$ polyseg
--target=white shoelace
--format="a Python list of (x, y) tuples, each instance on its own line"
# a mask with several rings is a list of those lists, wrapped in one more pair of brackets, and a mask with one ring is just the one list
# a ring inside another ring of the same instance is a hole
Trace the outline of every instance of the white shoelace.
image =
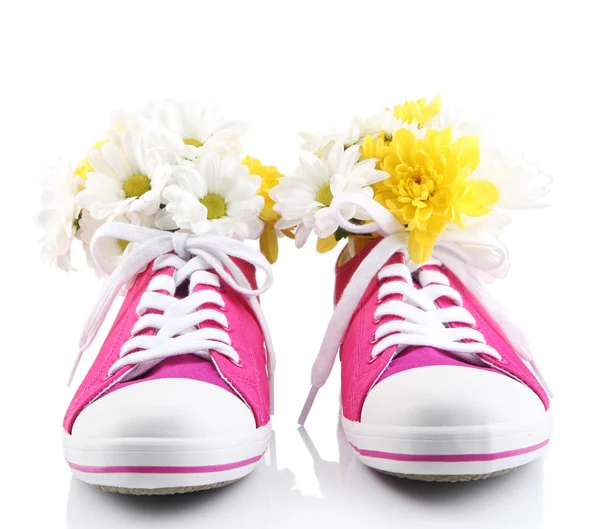
[[(416, 265), (408, 260), (408, 240), (406, 230), (387, 209), (361, 194), (348, 193), (335, 198), (331, 206), (341, 227), (346, 230), (362, 233), (378, 233), (384, 237), (360, 263), (338, 302), (312, 369), (312, 387), (299, 418), (299, 424), (304, 424), (320, 388), (326, 383), (337, 357), (338, 351), (351, 319), (365, 291), (375, 276), (382, 282), (378, 292), (379, 305), (374, 316), (376, 323), (388, 316), (388, 322), (379, 325), (371, 341), (371, 359), (373, 360), (390, 347), (396, 347), (394, 357), (410, 346), (428, 346), (447, 351), (472, 362), (482, 364), (479, 355), (484, 354), (500, 359), (499, 353), (487, 344), (483, 335), (473, 327), (465, 326), (451, 327), (452, 323), (475, 325), (474, 317), (462, 306), (461, 294), (451, 287), (447, 277), (439, 271), (427, 269), (427, 265), (468, 266), (489, 272), (505, 269), (506, 254), (503, 246), (492, 238), (476, 243), (466, 241), (460, 233), (454, 239), (452, 233), (437, 242), (432, 259), (424, 265)], [(358, 206), (374, 220), (358, 227), (341, 217), (340, 211), (346, 205)], [(405, 255), (405, 264), (385, 265), (396, 252)], [(442, 296), (451, 299), (456, 305), (441, 309), (436, 302)], [(415, 276), (421, 288), (416, 287), (413, 280)]]
[[(167, 358), (190, 353), (210, 360), (210, 351), (215, 351), (237, 364), (240, 360), (227, 332), (229, 324), (224, 312), (205, 307), (212, 304), (224, 309), (224, 300), (218, 293), (211, 290), (194, 291), (197, 285), (208, 285), (220, 289), (222, 281), (235, 291), (245, 296), (263, 332), (267, 354), (267, 367), (271, 391), (271, 403), (275, 362), (271, 338), (257, 297), (271, 286), (273, 278), (270, 265), (264, 256), (241, 242), (227, 237), (212, 235), (196, 235), (183, 232), (172, 233), (121, 223), (107, 223), (96, 232), (90, 247), (92, 255), (101, 270), (110, 275), (83, 331), (80, 342), (80, 350), (69, 379), (69, 384), (74, 376), (82, 356), (94, 340), (120, 290), (152, 262), (154, 272), (171, 267), (175, 269), (174, 275), (158, 274), (152, 278), (137, 308), (139, 319), (131, 332), (131, 336), (121, 349), (119, 359), (110, 367), (109, 376), (125, 366), (132, 366), (120, 380), (133, 379)], [(103, 259), (99, 249), (99, 241), (105, 237), (115, 238), (138, 244), (115, 270)], [(237, 258), (249, 263), (266, 275), (264, 285), (254, 289), (232, 258)], [(189, 280), (189, 294), (181, 299), (175, 297), (176, 289)], [(200, 329), (199, 324), (210, 321), (214, 326)], [(142, 332), (148, 329), (156, 330), (151, 336)]]

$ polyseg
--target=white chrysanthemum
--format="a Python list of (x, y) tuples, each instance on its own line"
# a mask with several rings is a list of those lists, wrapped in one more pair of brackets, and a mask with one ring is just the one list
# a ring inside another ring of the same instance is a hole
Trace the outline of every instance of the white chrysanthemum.
[(470, 178), (475, 179), (479, 178), (492, 182), (497, 188), (499, 192), (499, 200), (495, 206), (506, 209), (528, 209), (541, 207), (546, 205), (541, 199), (547, 195), (552, 181), (552, 177), (542, 172), (538, 168), (527, 161), (522, 154), (495, 145), (490, 133), (484, 123), (464, 118), (452, 107), (444, 107), (439, 115), (426, 124), (426, 128), (431, 128), (439, 130), (451, 127), (455, 138), (466, 135), (473, 135), (479, 138), (480, 161), (476, 170), (471, 174)]
[(542, 172), (535, 166), (527, 161), (522, 154), (492, 147), (482, 142), (480, 147), (481, 159), (478, 168), (472, 174), (472, 178), (481, 178), (490, 181), (497, 187), (499, 194), (498, 207), (506, 209), (527, 209), (543, 207), (547, 204), (542, 199), (548, 194), (553, 177)]
[(126, 213), (135, 212), (145, 215), (151, 215), (157, 212), (160, 206), (162, 190), (170, 177), (170, 166), (164, 162), (156, 150), (147, 147), (140, 133), (129, 130), (117, 135), (97, 149), (92, 149), (88, 154), (88, 160), (93, 170), (88, 173), (84, 189), (77, 197), (77, 202), (80, 207), (89, 211), (93, 217), (100, 220), (113, 218)]
[(113, 114), (113, 130), (120, 131), (127, 129), (140, 130), (151, 145), (165, 151), (165, 155), (171, 155), (175, 158), (168, 160), (174, 162), (185, 159), (193, 160), (204, 154), (214, 152), (222, 156), (242, 154), (241, 137), (246, 133), (246, 126), (242, 123), (227, 121), (223, 118), (221, 107), (213, 105), (203, 106), (196, 101), (184, 102), (169, 99), (165, 100), (152, 100), (138, 112), (131, 114)]
[(82, 185), (81, 179), (74, 174), (70, 166), (62, 165), (50, 168), (42, 183), (43, 187), (42, 194), (42, 210), (36, 215), (36, 222), (44, 229), (45, 233), (41, 241), (42, 245), (42, 257), (45, 262), (67, 271), (71, 269), (70, 252), (72, 243), (76, 230), (75, 222), (79, 214), (79, 208), (76, 203), (75, 197)]
[(264, 228), (259, 216), (264, 204), (264, 198), (256, 194), (262, 182), (261, 176), (250, 175), (247, 166), (241, 164), (238, 158), (230, 157), (221, 158), (213, 153), (200, 158), (194, 162), (179, 166), (173, 169), (172, 185), (167, 186), (162, 193), (167, 203), (165, 208), (159, 212), (156, 219), (157, 227), (164, 230), (185, 229), (200, 234), (213, 234), (231, 236), (240, 239), (257, 239)]
[[(90, 252), (90, 245), (93, 237), (96, 232), (106, 221), (93, 218), (87, 211), (83, 211), (79, 223), (79, 229), (77, 233), (77, 238), (81, 240), (83, 248), (86, 254), (88, 265), (95, 270), (97, 274), (102, 275), (102, 271), (98, 270)], [(115, 267), (127, 256), (135, 245), (126, 241), (107, 237), (103, 238), (99, 241), (99, 249), (104, 261)], [(155, 228), (154, 218), (145, 216), (134, 212), (118, 216), (111, 220), (114, 222), (143, 226), (151, 228)]]
[[(335, 233), (340, 226), (331, 211), (330, 206), (334, 198), (344, 192), (358, 192), (373, 197), (371, 185), (388, 177), (387, 173), (375, 169), (376, 160), (371, 159), (358, 162), (361, 155), (359, 146), (354, 146), (344, 149), (343, 142), (336, 142), (322, 158), (309, 153), (301, 153), (300, 165), (293, 176), (283, 177), (278, 185), (271, 192), (271, 196), (276, 203), (274, 210), (282, 216), (275, 226), (280, 229), (287, 229), (297, 226), (296, 235), (296, 243), (298, 247), (303, 246), (313, 229), (319, 238), (325, 238)], [(341, 212), (345, 219), (351, 219), (359, 214), (354, 206), (346, 206)]]

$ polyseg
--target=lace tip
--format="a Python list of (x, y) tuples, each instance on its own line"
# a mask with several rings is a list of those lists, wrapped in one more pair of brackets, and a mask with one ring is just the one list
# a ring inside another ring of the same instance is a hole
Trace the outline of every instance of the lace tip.
[(66, 387), (70, 387), (72, 383), (78, 368), (81, 359), (87, 347), (85, 343), (81, 345), (78, 355), (70, 372), (67, 382)]
[(303, 427), (312, 407), (318, 392), (319, 388), (315, 386), (312, 386), (304, 405), (300, 415), (298, 419), (298, 424)]
[(70, 387), (73, 381), (75, 374), (76, 370), (76, 366), (74, 366), (71, 370), (71, 371), (66, 382), (66, 387)]

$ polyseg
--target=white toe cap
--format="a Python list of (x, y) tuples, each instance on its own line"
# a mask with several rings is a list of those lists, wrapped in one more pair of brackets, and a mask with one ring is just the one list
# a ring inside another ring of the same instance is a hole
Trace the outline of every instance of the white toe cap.
[(76, 436), (106, 438), (139, 437), (168, 438), (192, 438), (217, 437), (254, 432), (256, 425), (253, 413), (243, 401), (235, 395), (213, 384), (189, 379), (175, 378), (167, 378), (141, 382), (124, 387), (98, 399), (83, 410), (74, 423), (72, 434)]
[(534, 421), (545, 413), (545, 409), (539, 397), (528, 386), (500, 373), (467, 367), (453, 366), (428, 366), (408, 370), (393, 374), (376, 385), (366, 397), (361, 416), (361, 423), (400, 426), (421, 426), (425, 427), (446, 426), (477, 426), (509, 422)]

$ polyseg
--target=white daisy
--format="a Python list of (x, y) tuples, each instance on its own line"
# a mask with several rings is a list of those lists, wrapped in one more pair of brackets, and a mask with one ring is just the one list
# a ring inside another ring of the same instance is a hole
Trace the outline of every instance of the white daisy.
[(117, 135), (98, 149), (92, 149), (87, 156), (92, 169), (88, 174), (84, 189), (77, 197), (77, 202), (80, 207), (89, 211), (95, 219), (109, 219), (130, 212), (138, 212), (145, 215), (151, 215), (158, 211), (161, 199), (161, 193), (170, 176), (170, 166), (164, 162), (156, 150), (147, 148), (143, 138), (140, 133), (129, 130)]
[(300, 147), (304, 150), (311, 152), (320, 157), (326, 156), (329, 150), (337, 142), (342, 142), (345, 147), (362, 144), (363, 139), (368, 135), (378, 137), (381, 133), (389, 140), (397, 130), (401, 128), (406, 128), (412, 131), (416, 136), (422, 136), (425, 132), (420, 130), (417, 124), (411, 124), (405, 123), (394, 117), (394, 110), (388, 109), (373, 115), (367, 116), (356, 116), (350, 126), (344, 131), (323, 134), (321, 135), (305, 132), (299, 133), (305, 143)]
[[(389, 177), (387, 173), (375, 169), (376, 160), (371, 159), (358, 162), (361, 155), (359, 146), (354, 146), (344, 149), (343, 142), (336, 142), (322, 158), (309, 153), (301, 153), (300, 165), (293, 176), (283, 177), (278, 185), (270, 193), (276, 204), (274, 208), (282, 217), (276, 224), (277, 229), (287, 229), (297, 226), (296, 235), (296, 243), (298, 247), (303, 246), (313, 229), (319, 238), (325, 238), (335, 233), (340, 226), (331, 211), (330, 206), (334, 198), (344, 192), (360, 192), (372, 198), (374, 193), (370, 185)], [(362, 215), (352, 206), (347, 206), (341, 212), (346, 220)]]
[(51, 167), (42, 182), (43, 187), (42, 194), (42, 209), (36, 216), (36, 221), (46, 232), (41, 240), (42, 246), (42, 257), (45, 262), (58, 267), (66, 271), (71, 270), (70, 250), (72, 242), (76, 232), (76, 222), (80, 209), (77, 205), (75, 198), (82, 185), (81, 179), (74, 174), (70, 166), (62, 164), (56, 167)]
[[(93, 218), (87, 211), (83, 211), (79, 223), (79, 230), (76, 237), (81, 240), (83, 248), (86, 254), (88, 264), (99, 275), (104, 275), (96, 266), (90, 252), (90, 245), (93, 237), (96, 232), (106, 221)], [(127, 241), (110, 238), (103, 238), (99, 243), (99, 250), (105, 261), (115, 267), (127, 256), (135, 245)], [(155, 227), (154, 218), (138, 214), (134, 212), (117, 216), (111, 221), (127, 224), (131, 224), (153, 228)]]
[(127, 129), (140, 130), (151, 145), (173, 155), (175, 159), (170, 161), (193, 160), (206, 153), (215, 152), (221, 156), (242, 154), (241, 138), (246, 131), (245, 124), (224, 120), (220, 107), (212, 105), (204, 106), (195, 101), (184, 102), (169, 99), (165, 100), (152, 100), (138, 112), (131, 114), (122, 113), (113, 115), (113, 130), (117, 131)]
[(362, 142), (365, 136), (369, 135), (376, 136), (382, 134), (389, 140), (397, 130), (401, 128), (407, 128), (417, 135), (418, 131), (418, 125), (405, 123), (395, 117), (393, 109), (387, 109), (376, 114), (368, 116), (357, 116), (354, 120), (354, 133), (356, 137), (356, 142)]
[(342, 142), (347, 147), (355, 144), (358, 139), (358, 129), (353, 125), (345, 131), (332, 132), (321, 134), (316, 134), (309, 132), (302, 132), (299, 134), (304, 141), (301, 147), (302, 150), (310, 152), (320, 157), (324, 157), (336, 142)]
[(213, 153), (200, 158), (194, 162), (174, 168), (172, 183), (164, 189), (163, 195), (167, 203), (165, 208), (159, 212), (156, 219), (157, 227), (164, 230), (185, 229), (200, 234), (213, 234), (230, 236), (240, 239), (257, 239), (264, 228), (259, 216), (264, 204), (264, 198), (256, 194), (262, 182), (261, 176), (250, 175), (247, 166), (241, 164), (237, 158), (229, 157), (222, 158)]

